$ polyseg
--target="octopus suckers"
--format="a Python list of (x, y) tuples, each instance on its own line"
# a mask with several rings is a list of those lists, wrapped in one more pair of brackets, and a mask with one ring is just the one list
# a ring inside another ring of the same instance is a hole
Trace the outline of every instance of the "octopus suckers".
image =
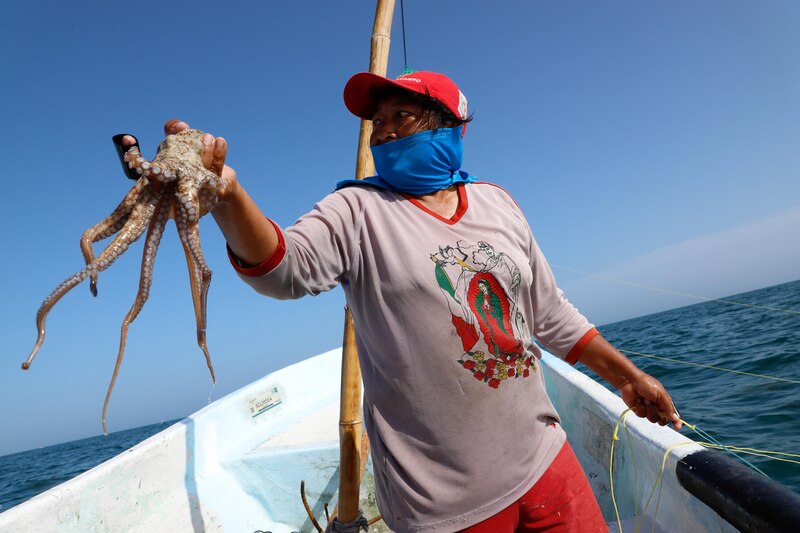
[[(91, 279), (91, 291), (95, 296), (98, 273), (109, 267), (134, 242), (148, 232), (141, 266), (139, 290), (130, 311), (123, 321), (121, 339), (116, 364), (103, 408), (102, 419), (104, 433), (107, 407), (118, 373), (124, 353), (127, 328), (133, 322), (148, 298), (156, 252), (167, 221), (174, 218), (189, 268), (196, 318), (198, 345), (204, 353), (213, 381), (216, 382), (205, 340), (207, 294), (212, 274), (203, 256), (200, 244), (198, 220), (213, 208), (225, 183), (220, 177), (204, 167), (202, 160), (203, 132), (189, 129), (167, 137), (159, 146), (158, 152), (152, 161), (146, 161), (136, 147), (131, 147), (122, 158), (129, 169), (136, 169), (137, 174), (147, 177), (152, 174), (162, 184), (152, 188), (150, 179), (138, 180), (113, 212), (82, 235), (81, 244), (86, 266), (61, 283), (42, 303), (36, 315), (38, 338), (33, 350), (22, 366), (27, 369), (39, 351), (45, 336), (45, 321), (51, 309), (63, 296), (87, 277)], [(96, 242), (113, 236), (113, 240), (96, 258), (92, 246)]]

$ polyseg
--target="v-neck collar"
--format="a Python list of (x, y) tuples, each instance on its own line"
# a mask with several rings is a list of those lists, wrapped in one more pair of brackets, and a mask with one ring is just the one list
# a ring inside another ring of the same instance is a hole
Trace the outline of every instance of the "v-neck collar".
[(438, 214), (427, 207), (419, 200), (415, 197), (405, 193), (400, 193), (411, 203), (418, 208), (437, 219), (447, 224), (451, 225), (455, 224), (461, 219), (468, 209), (468, 198), (465, 184), (458, 184), (457, 186), (458, 202), (458, 207), (452, 217), (446, 218)]

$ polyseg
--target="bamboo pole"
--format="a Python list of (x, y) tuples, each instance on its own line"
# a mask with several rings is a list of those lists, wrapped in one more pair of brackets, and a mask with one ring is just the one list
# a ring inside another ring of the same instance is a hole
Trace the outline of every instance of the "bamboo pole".
[(343, 354), (341, 384), (340, 420), (339, 425), (340, 448), (339, 496), (336, 514), (338, 522), (349, 523), (359, 518), (359, 496), (361, 472), (362, 426), (361, 395), (361, 379), (352, 316), (346, 306), (343, 342)]
[[(370, 55), (370, 72), (385, 76), (387, 71), (391, 29), (395, 0), (378, 0), (371, 42)], [(367, 176), (374, 174), (374, 166), (369, 146), (369, 138), (372, 131), (372, 125), (370, 121), (362, 120), (360, 126), (355, 179), (362, 179)]]
[[(360, 482), (366, 460), (362, 455), (362, 447), (368, 450), (368, 442), (362, 442), (361, 374), (358, 359), (353, 321), (349, 308), (346, 307), (343, 340), (343, 355), (341, 385), (340, 420), (339, 428), (340, 438), (340, 468), (339, 497), (335, 519), (342, 523), (352, 522), (360, 517), (359, 502)], [(370, 50), (370, 72), (385, 76), (387, 71), (391, 27), (395, 0), (378, 0), (377, 4)], [(369, 148), (369, 139), (372, 129), (371, 121), (362, 120), (360, 126), (358, 150), (356, 166), (356, 180), (374, 174), (374, 166)]]

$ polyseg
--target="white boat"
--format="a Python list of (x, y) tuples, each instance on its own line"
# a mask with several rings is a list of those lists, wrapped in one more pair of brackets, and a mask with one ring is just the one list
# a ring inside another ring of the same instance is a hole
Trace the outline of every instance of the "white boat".
[[(78, 477), (53, 488), (0, 515), (0, 531), (8, 533), (39, 531), (78, 532), (103, 532), (208, 531), (289, 533), (315, 531), (300, 498), (300, 483), (304, 481), (308, 502), (317, 517), (323, 517), (326, 502), (333, 510), (337, 497), (339, 453), (339, 400), (341, 349), (336, 349), (275, 372), (223, 398)], [(800, 496), (715, 451), (706, 450), (670, 428), (655, 426), (630, 414), (614, 445), (614, 493), (623, 531), (700, 532), (755, 531), (800, 531)], [(617, 530), (617, 519), (611, 495), (609, 469), (613, 431), (625, 407), (620, 399), (584, 374), (547, 353), (543, 360), (548, 391), (561, 417), (571, 443), (588, 476), (612, 532)], [(361, 502), (367, 519), (376, 515), (369, 464), (362, 483)], [(657, 480), (667, 449), (671, 447), (661, 479)], [(369, 529), (387, 532), (381, 521)], [(645, 511), (645, 503), (654, 487), (656, 491)]]

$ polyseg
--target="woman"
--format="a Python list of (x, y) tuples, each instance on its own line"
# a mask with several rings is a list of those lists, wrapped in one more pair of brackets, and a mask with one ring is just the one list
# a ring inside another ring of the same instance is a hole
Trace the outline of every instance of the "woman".
[[(504, 190), (461, 171), (461, 143), (468, 121), (466, 98), (446, 75), (417, 71), (392, 80), (367, 73), (355, 74), (344, 89), (345, 104), (352, 113), (374, 123), (370, 140), (378, 176), (359, 182), (347, 179), (290, 228), (282, 229), (265, 217), (225, 163), (226, 141), (206, 135), (205, 163), (225, 179), (226, 188), (212, 214), (227, 240), (230, 259), (242, 278), (261, 293), (278, 298), (296, 298), (342, 285), (354, 318), (364, 385), (364, 418), (371, 445), (379, 508), (388, 526), (397, 532), (428, 531), (512, 532), (556, 527), (560, 531), (606, 531), (603, 518), (546, 394), (539, 361), (541, 353), (532, 338), (572, 364), (579, 360), (615, 386), (636, 414), (663, 425), (670, 421), (679, 429), (681, 421), (664, 387), (625, 358), (563, 297), (519, 207)], [(170, 120), (164, 130), (173, 134), (188, 125)]]

